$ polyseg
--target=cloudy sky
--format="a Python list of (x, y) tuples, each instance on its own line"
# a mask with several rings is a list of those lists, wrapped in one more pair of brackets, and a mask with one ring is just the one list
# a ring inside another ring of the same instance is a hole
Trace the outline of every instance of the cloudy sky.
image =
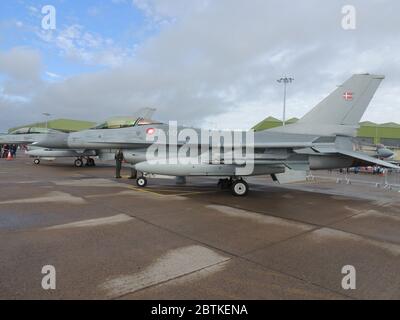
[[(281, 119), (282, 107), (282, 87), (275, 81), (285, 74), (296, 79), (288, 88), (287, 117), (301, 116), (353, 73), (379, 73), (386, 77), (363, 119), (379, 122), (400, 121), (400, 18), (400, 2), (396, 0), (351, 0), (341, 1), (299, 0), (101, 0), (74, 1), (70, 0), (2, 0), (0, 6), (0, 133), (10, 127), (44, 119), (43, 112), (51, 113), (53, 118), (71, 118), (99, 121), (112, 116), (127, 115), (142, 107), (157, 107), (156, 119), (164, 120), (173, 119), (189, 125), (217, 128), (249, 128), (270, 114)], [(356, 10), (355, 30), (345, 30), (342, 26), (342, 7), (351, 4)], [(41, 11), (44, 5), (54, 5), (56, 16), (55, 30), (42, 28), (42, 21), (46, 14)]]

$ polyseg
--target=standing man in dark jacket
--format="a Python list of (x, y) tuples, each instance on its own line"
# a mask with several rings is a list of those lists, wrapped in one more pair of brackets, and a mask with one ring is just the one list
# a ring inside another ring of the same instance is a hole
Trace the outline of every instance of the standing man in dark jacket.
[(122, 162), (124, 159), (123, 153), (121, 149), (117, 150), (115, 154), (116, 166), (116, 176), (114, 176), (118, 179), (121, 178), (121, 174)]
[(18, 146), (16, 144), (12, 144), (10, 149), (12, 157), (15, 158), (16, 156), (16, 154)]
[(9, 149), (9, 145), (7, 144), (6, 143), (3, 147), (3, 158), (7, 158), (8, 157)]

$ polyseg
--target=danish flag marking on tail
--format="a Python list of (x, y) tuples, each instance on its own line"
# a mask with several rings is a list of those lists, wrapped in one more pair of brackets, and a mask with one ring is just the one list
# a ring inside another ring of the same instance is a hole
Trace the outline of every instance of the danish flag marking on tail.
[(343, 98), (347, 101), (351, 101), (353, 98), (353, 93), (351, 92), (344, 92), (343, 94)]

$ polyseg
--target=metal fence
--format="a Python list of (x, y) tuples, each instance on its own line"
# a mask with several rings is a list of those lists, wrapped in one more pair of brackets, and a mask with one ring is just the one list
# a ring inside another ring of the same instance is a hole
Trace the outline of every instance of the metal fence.
[(360, 173), (357, 174), (353, 173), (349, 173), (345, 171), (342, 173), (338, 171), (331, 171), (323, 175), (314, 175), (311, 171), (307, 177), (307, 180), (313, 181), (317, 179), (325, 179), (332, 180), (339, 184), (344, 184), (365, 185), (365, 186), (400, 192), (400, 172), (398, 171), (386, 172), (382, 174)]

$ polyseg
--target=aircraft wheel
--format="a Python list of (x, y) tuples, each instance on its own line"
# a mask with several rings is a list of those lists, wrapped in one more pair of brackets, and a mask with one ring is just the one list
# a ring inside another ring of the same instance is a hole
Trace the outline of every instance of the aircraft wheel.
[(241, 179), (233, 182), (231, 188), (232, 194), (236, 196), (244, 196), (248, 193), (249, 187), (247, 183), (243, 180)]
[(34, 161), (34, 164), (39, 165), (40, 163), (40, 159), (34, 159), (33, 163)]
[(139, 177), (138, 179), (137, 177), (136, 183), (138, 187), (145, 187), (147, 184), (147, 179), (144, 177)]
[(76, 159), (74, 162), (75, 167), (82, 167), (83, 165), (83, 161), (80, 159)]

